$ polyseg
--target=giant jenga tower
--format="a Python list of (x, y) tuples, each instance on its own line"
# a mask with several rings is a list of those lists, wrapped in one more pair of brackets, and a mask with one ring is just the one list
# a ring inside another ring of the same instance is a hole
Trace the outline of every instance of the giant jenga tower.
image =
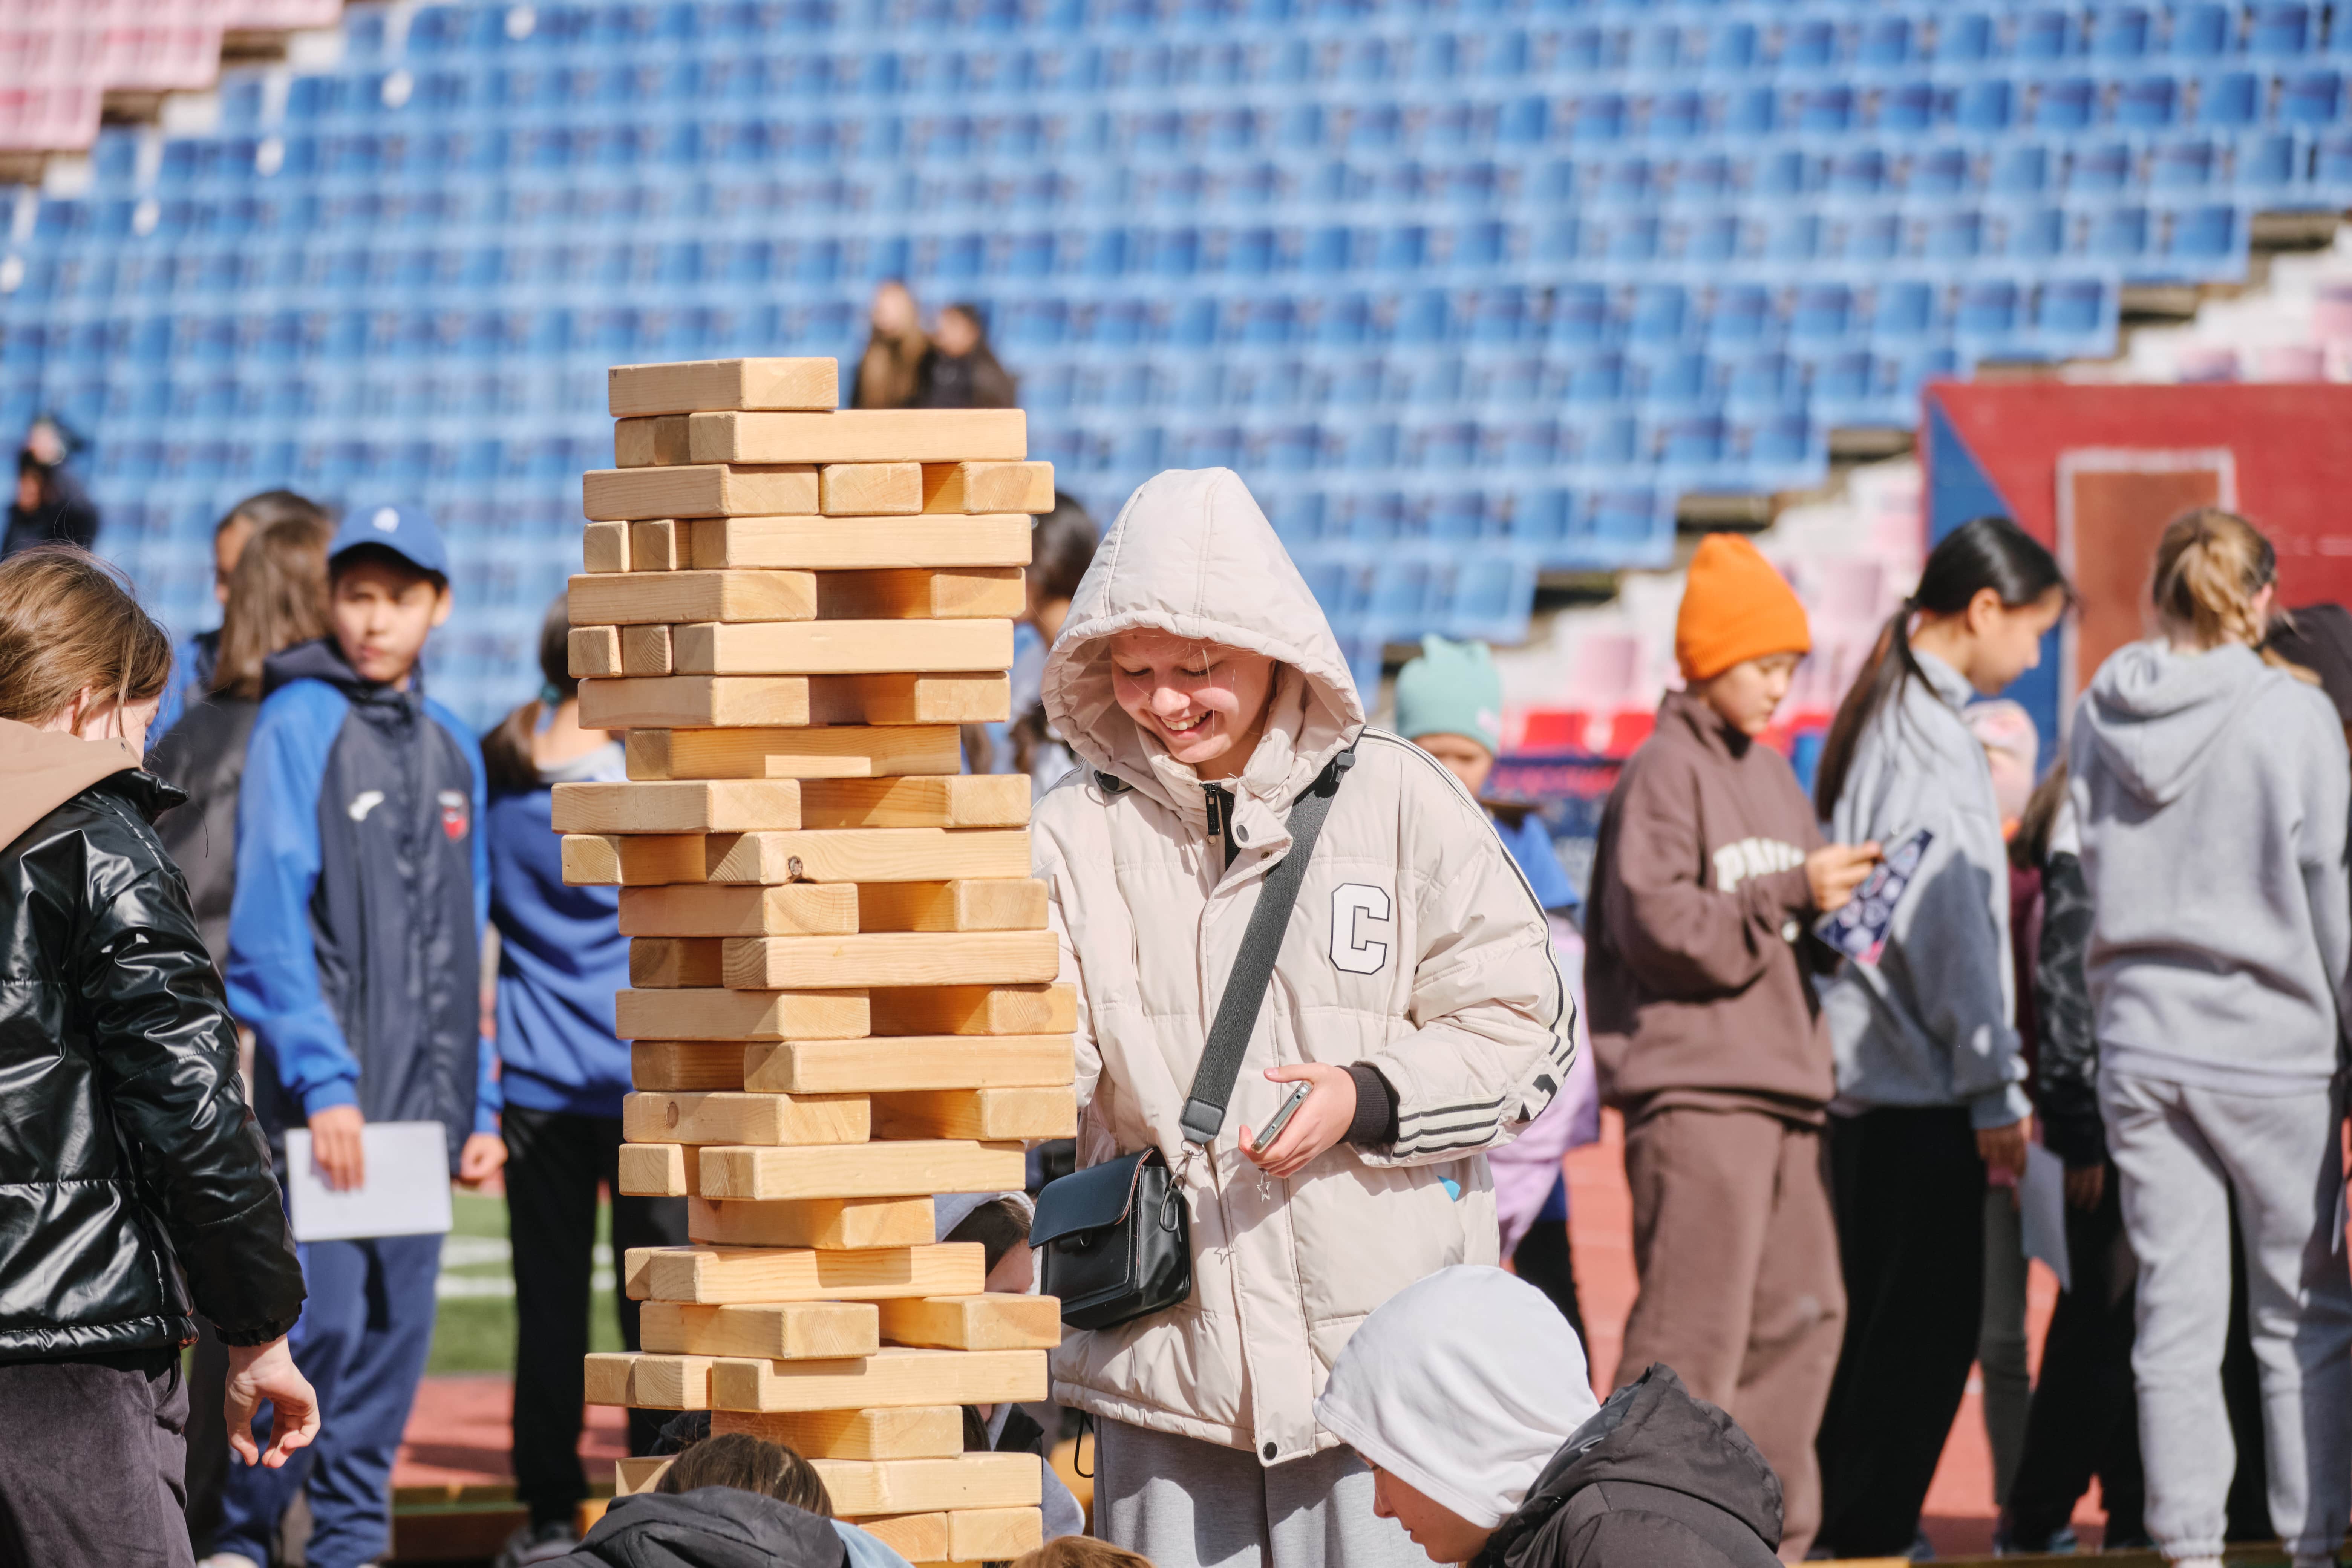
[[(615, 367), (609, 374), (618, 468), (585, 475), (584, 573), (570, 582), (571, 651), (584, 725), (626, 731), (627, 783), (558, 784), (552, 806), (569, 881), (620, 885), (620, 930), (634, 940), (617, 1028), (634, 1046), (620, 1189), (688, 1198), (692, 1246), (630, 1251), (622, 1279), (643, 1306), (643, 1353), (588, 1357), (590, 1402), (712, 1413), (712, 1430), (772, 1436), (816, 1461), (835, 1507), (917, 1563), (1003, 1561), (1039, 1543), (1040, 1462), (1029, 1454), (964, 1454), (961, 1405), (1044, 1398), (1059, 1322), (1053, 1299), (984, 1294), (982, 1247), (935, 1244), (932, 1194), (1020, 1189), (1024, 1142), (1074, 1133), (1073, 996), (1060, 985), (1044, 884), (1030, 878), (1025, 776), (960, 776), (960, 723), (1002, 720), (1033, 521), (1053, 503), (1050, 465), (1027, 462), (1019, 410), (839, 412), (833, 360), (743, 360)], [(619, 1490), (650, 1485), (654, 1461), (624, 1463)]]

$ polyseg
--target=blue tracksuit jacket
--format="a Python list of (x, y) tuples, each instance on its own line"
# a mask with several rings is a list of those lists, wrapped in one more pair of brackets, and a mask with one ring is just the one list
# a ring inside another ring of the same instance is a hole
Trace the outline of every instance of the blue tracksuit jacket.
[(479, 1033), (479, 956), (489, 889), (483, 834), (484, 783), (478, 742), (454, 714), (423, 697), (420, 678), (405, 693), (359, 679), (330, 637), (287, 649), (266, 665), (266, 695), (249, 744), (239, 813), (227, 981), (232, 1011), (257, 1035), (257, 1109), (272, 1140), (323, 1107), (355, 1103), (368, 1121), (440, 1121), (447, 1130), (453, 1170), (466, 1135), (493, 1130), (499, 1103), (493, 1053)]

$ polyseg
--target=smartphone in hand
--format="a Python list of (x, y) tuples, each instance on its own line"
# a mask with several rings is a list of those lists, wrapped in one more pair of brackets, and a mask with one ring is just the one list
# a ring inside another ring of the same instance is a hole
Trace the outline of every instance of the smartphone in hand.
[(1253, 1148), (1263, 1154), (1280, 1135), (1311, 1091), (1311, 1083), (1301, 1081), (1296, 1085), (1290, 1094), (1264, 1128), (1258, 1131), (1253, 1140)]
[(1932, 831), (1922, 827), (1887, 849), (1881, 861), (1845, 905), (1817, 921), (1815, 932), (1825, 943), (1847, 957), (1864, 963), (1875, 963), (1882, 955), (1897, 906), (1933, 838)]

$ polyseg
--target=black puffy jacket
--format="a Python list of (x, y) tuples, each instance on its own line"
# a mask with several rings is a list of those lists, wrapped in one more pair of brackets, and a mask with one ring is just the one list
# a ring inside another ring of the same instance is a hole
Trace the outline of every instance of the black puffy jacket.
[(1672, 1369), (1656, 1363), (1637, 1381), (1620, 1390), (1557, 1451), (1521, 1505), (1492, 1535), (1472, 1568), (1775, 1568), (1784, 1517), (1781, 1483), (1749, 1439), (1726, 1412), (1690, 1394)]
[(0, 721), (0, 826), (20, 827), (0, 852), (0, 1361), (53, 1360), (172, 1346), (194, 1338), (192, 1306), (211, 1320), (229, 1345), (264, 1344), (291, 1328), (306, 1294), (268, 1152), (238, 1080), (236, 1040), (219, 980), (194, 924), (184, 883), (150, 826), (152, 816), (185, 797), (112, 749)]
[(847, 1550), (829, 1521), (764, 1495), (718, 1486), (676, 1494), (647, 1492), (617, 1499), (573, 1552), (559, 1560), (551, 1568), (843, 1568)]

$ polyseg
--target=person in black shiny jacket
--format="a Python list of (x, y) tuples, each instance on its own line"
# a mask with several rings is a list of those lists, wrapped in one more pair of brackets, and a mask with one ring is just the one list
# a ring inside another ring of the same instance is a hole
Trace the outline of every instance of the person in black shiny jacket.
[[(317, 1434), (316, 1401), (284, 1343), (305, 1298), (302, 1279), (262, 1139), (237, 1078), (236, 1033), (181, 879), (149, 824), (181, 795), (140, 767), (146, 727), (171, 667), (168, 639), (107, 570), (76, 546), (43, 546), (0, 562), (0, 1561), (55, 1565), (192, 1563), (180, 1502), (187, 1405), (178, 1358), (202, 1310), (231, 1348), (226, 1423), (241, 1455), (275, 1467)], [(277, 1407), (268, 1453), (258, 1453), (249, 1425), (263, 1399)]]

